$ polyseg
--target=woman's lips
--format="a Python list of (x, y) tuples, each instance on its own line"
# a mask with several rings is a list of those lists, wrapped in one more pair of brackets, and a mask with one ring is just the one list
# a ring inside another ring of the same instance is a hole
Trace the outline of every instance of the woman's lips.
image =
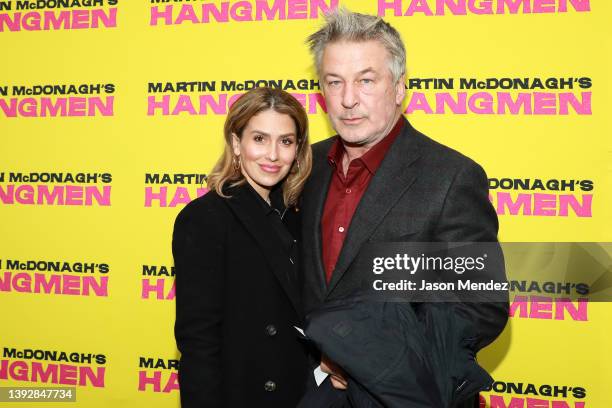
[(281, 167), (276, 165), (269, 165), (259, 164), (260, 168), (265, 172), (272, 173), (277, 173), (279, 172)]

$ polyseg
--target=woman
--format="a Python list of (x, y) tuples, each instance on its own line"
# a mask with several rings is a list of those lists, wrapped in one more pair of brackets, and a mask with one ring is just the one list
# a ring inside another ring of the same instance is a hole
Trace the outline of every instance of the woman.
[(231, 107), (224, 126), (225, 151), (208, 178), (209, 193), (191, 202), (178, 215), (174, 227), (173, 246), (176, 274), (176, 312), (175, 337), (181, 356), (178, 370), (182, 408), (199, 407), (294, 407), (304, 391), (307, 372), (307, 361), (304, 349), (293, 326), (301, 326), (301, 309), (298, 283), (296, 213), (295, 204), (311, 168), (311, 155), (307, 135), (307, 116), (301, 105), (285, 91), (267, 88), (257, 88), (240, 97)]

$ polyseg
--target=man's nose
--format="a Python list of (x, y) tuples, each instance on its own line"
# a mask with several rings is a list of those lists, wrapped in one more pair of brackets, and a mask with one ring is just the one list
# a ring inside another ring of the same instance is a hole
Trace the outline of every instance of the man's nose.
[(357, 88), (354, 84), (347, 82), (343, 89), (341, 104), (346, 109), (351, 109), (355, 107), (358, 103)]

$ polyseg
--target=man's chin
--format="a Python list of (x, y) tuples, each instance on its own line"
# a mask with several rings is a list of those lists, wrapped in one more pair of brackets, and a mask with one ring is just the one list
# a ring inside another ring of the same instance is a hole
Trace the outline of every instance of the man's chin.
[(355, 127), (341, 125), (334, 128), (343, 141), (347, 143), (361, 145), (367, 138), (362, 130)]
[(368, 143), (369, 139), (360, 132), (343, 131), (345, 133), (340, 132), (338, 133), (345, 144), (356, 147), (361, 146)]

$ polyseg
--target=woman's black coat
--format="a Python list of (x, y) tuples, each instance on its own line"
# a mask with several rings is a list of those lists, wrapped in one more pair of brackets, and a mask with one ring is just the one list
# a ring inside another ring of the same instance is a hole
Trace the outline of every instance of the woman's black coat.
[[(175, 264), (176, 294), (176, 312), (175, 335), (178, 348), (181, 352), (179, 371), (180, 396), (182, 408), (203, 407), (295, 407), (304, 391), (307, 372), (307, 358), (293, 325), (301, 327), (302, 320), (295, 255), (284, 246), (278, 232), (273, 228), (271, 214), (266, 214), (266, 204), (249, 185), (244, 185), (230, 190), (231, 198), (223, 198), (212, 191), (188, 204), (179, 214), (175, 222), (172, 246)], [(291, 209), (284, 212), (283, 223), (297, 225), (295, 210)]]

